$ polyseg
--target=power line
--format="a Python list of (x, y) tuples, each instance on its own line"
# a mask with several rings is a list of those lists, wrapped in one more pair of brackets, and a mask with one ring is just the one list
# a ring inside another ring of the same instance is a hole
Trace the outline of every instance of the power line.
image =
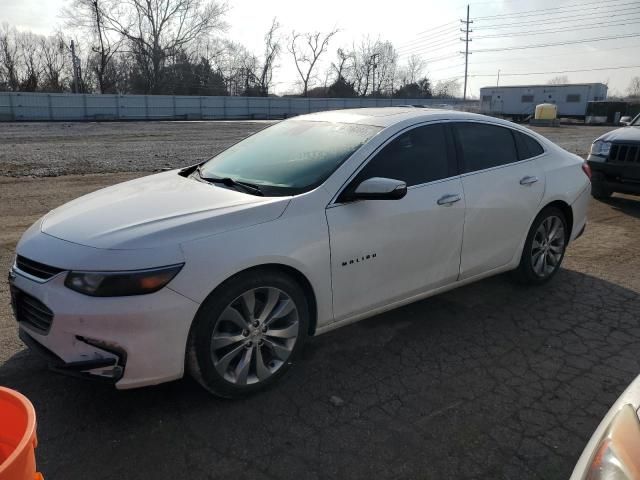
[(411, 40), (400, 45), (399, 47), (402, 48), (411, 44), (416, 43), (423, 42), (438, 41), (443, 35), (447, 35), (453, 33), (457, 31), (457, 27), (449, 27), (449, 29), (440, 31), (431, 35)]
[[(448, 39), (437, 38), (446, 34), (443, 32), (437, 33), (431, 32), (431, 35), (422, 39), (416, 39), (401, 46), (397, 49), (403, 56), (410, 53), (417, 54), (431, 50), (435, 47), (448, 45), (451, 41)], [(484, 35), (473, 38), (496, 38), (508, 36), (536, 35), (546, 33), (558, 33), (564, 31), (583, 30), (589, 28), (586, 26), (582, 26), (572, 29), (547, 29), (540, 31), (514, 32), (506, 33), (502, 35), (497, 34), (493, 35)], [(518, 13), (533, 12), (544, 12), (562, 10), (566, 10), (570, 7), (598, 4), (600, 6), (584, 9), (585, 10), (591, 10), (603, 7), (602, 3), (607, 4), (624, 1), (624, 0), (603, 0), (600, 2), (593, 2), (586, 4), (576, 4), (568, 6), (558, 7), (548, 9), (530, 10)], [(502, 28), (514, 26), (520, 26), (528, 24), (538, 23), (538, 20), (533, 21), (503, 24), (497, 24), (493, 26), (480, 27), (483, 29)], [(566, 18), (576, 18), (582, 19), (595, 16), (600, 14), (600, 12), (593, 12), (589, 14), (582, 14), (572, 17), (566, 17), (562, 19), (552, 20), (547, 21), (547, 24), (554, 23), (566, 23)], [(614, 26), (622, 26), (631, 24), (629, 23), (620, 23), (621, 20), (610, 20), (596, 24), (591, 24), (595, 29), (605, 25)], [(633, 10), (639, 7), (636, 2), (619, 3), (615, 6), (637, 5), (620, 11)], [(508, 17), (507, 13), (502, 15), (488, 16), (480, 18), (487, 18)], [(437, 29), (450, 26), (452, 21), (433, 28)], [(627, 16), (619, 14), (609, 16)], [(628, 17), (623, 20), (631, 20)]]
[(617, 36), (603, 37), (592, 38), (579, 40), (552, 43), (529, 45), (508, 47), (500, 48), (475, 50), (474, 53), (495, 52), (535, 48), (539, 48), (559, 46), (582, 43), (588, 43), (593, 42), (627, 38), (640, 37), (640, 33), (621, 35)]
[(434, 70), (427, 68), (429, 74), (442, 71), (459, 68), (464, 67), (465, 64), (463, 63), (459, 63), (461, 64), (458, 64), (446, 67), (442, 67)]
[(447, 41), (447, 43), (434, 48), (430, 46), (424, 47), (420, 47), (410, 51), (399, 52), (399, 56), (406, 56), (414, 54), (422, 55), (423, 54), (431, 54), (431, 52), (444, 49), (445, 48), (450, 48), (458, 44), (459, 40), (459, 36), (458, 38)]
[[(514, 57), (504, 57), (504, 55), (500, 55), (500, 56), (494, 59), (487, 59), (473, 62), (476, 64), (489, 64), (498, 62), (507, 61), (521, 60), (524, 58), (522, 56)], [(532, 57), (527, 57), (527, 61), (538, 59), (545, 59), (555, 57), (559, 57), (571, 55), (572, 56), (576, 56), (576, 52), (572, 52), (556, 54), (544, 54), (544, 56)], [(627, 45), (619, 47), (614, 47), (598, 49), (597, 52), (606, 52), (616, 50), (626, 49), (633, 48), (640, 48), (640, 44), (635, 44), (631, 45)]]
[(457, 21), (455, 20), (448, 22), (432, 28), (432, 29), (419, 32), (416, 35), (418, 36), (425, 33), (430, 33), (434, 31), (435, 30), (442, 28), (446, 26), (453, 25), (457, 24)]
[[(637, 25), (640, 20), (640, 16), (636, 18), (627, 18), (624, 20), (632, 20), (632, 22), (619, 23), (601, 22), (590, 24), (584, 24), (580, 27), (572, 27), (560, 29), (533, 30), (527, 31), (505, 32), (497, 34), (475, 36), (476, 39), (493, 38), (500, 38), (521, 36), (528, 35), (537, 35), (570, 32), (581, 30), (597, 28), (605, 28), (617, 26)], [(612, 22), (619, 22), (622, 20), (615, 20)]]
[[(498, 20), (506, 18), (518, 18), (525, 17), (546, 15), (548, 12), (555, 11), (555, 13), (571, 13), (575, 11), (594, 10), (612, 6), (617, 7), (636, 4), (638, 2), (631, 2), (613, 5), (609, 5), (614, 2), (625, 1), (623, 0), (611, 0), (609, 1), (602, 1), (569, 5), (564, 6), (544, 9), (536, 9), (496, 15), (477, 17), (476, 20), (494, 19)], [(588, 5), (598, 5), (594, 7), (583, 8)]]
[[(535, 72), (504, 73), (500, 73), (501, 76), (520, 76), (531, 75), (554, 74), (569, 73), (613, 70), (636, 68), (640, 68), (640, 65), (633, 65), (629, 66), (625, 66), (607, 67), (584, 69), (569, 70), (557, 71)], [(495, 73), (491, 74), (475, 74), (469, 75), (472, 77), (492, 77), (496, 75)]]
[(424, 61), (428, 64), (436, 63), (441, 61), (448, 60), (455, 58), (458, 54), (459, 53), (455, 53), (453, 54), (448, 54), (437, 57), (431, 58), (423, 58)]
[[(594, 19), (590, 17), (597, 17), (602, 15), (602, 12), (595, 12), (593, 13), (573, 16), (569, 16), (559, 19), (555, 19), (545, 20), (545, 24), (565, 23), (569, 19), (573, 19), (573, 21), (580, 21), (585, 19), (592, 20)], [(502, 24), (480, 25), (481, 30), (495, 29), (518, 26), (527, 25), (539, 24), (541, 20), (532, 20), (521, 22)], [(627, 12), (627, 10), (635, 10), (640, 8), (640, 5), (635, 7), (629, 7), (625, 9), (617, 10), (617, 12), (626, 12), (616, 14), (608, 15), (608, 18), (633, 15), (639, 12)]]
[(417, 47), (425, 46), (429, 46), (445, 42), (452, 38), (457, 38), (457, 28), (455, 31), (447, 32), (447, 34), (441, 36), (437, 39), (426, 41), (416, 41), (409, 45), (408, 44), (397, 48), (399, 50), (406, 50), (411, 49)]
[(440, 46), (452, 42), (458, 42), (457, 33), (456, 31), (456, 36), (451, 38), (443, 39), (437, 42), (426, 44), (420, 44), (409, 47), (402, 48), (398, 48), (397, 51), (405, 52), (418, 49), (422, 49)]
[(407, 56), (415, 54), (419, 54), (420, 52), (424, 53), (428, 52), (429, 53), (451, 47), (458, 44), (459, 38), (454, 39), (449, 41), (445, 44), (441, 45), (438, 47), (420, 47), (416, 49), (409, 51), (399, 52), (399, 56)]

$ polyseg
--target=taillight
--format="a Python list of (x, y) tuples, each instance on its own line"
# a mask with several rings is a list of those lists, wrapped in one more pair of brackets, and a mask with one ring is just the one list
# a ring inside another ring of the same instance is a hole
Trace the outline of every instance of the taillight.
[(587, 176), (591, 181), (592, 176), (592, 172), (590, 167), (588, 163), (587, 162), (583, 162), (582, 167), (583, 172), (587, 175)]

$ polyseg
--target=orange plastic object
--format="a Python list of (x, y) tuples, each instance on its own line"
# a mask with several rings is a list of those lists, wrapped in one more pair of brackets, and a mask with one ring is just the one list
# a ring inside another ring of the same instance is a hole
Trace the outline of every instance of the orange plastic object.
[(37, 445), (36, 430), (36, 417), (34, 407), (26, 397), (19, 393), (4, 387), (0, 387), (0, 480), (42, 480), (42, 475), (36, 471), (34, 451)]

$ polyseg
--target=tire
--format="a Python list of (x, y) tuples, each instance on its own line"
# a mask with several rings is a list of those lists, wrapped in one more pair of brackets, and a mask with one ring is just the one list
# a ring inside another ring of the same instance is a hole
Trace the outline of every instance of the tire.
[(309, 318), (309, 308), (303, 289), (288, 275), (276, 271), (264, 270), (253, 270), (236, 275), (222, 284), (203, 303), (194, 320), (188, 342), (186, 365), (189, 372), (205, 389), (218, 396), (225, 398), (237, 398), (252, 394), (270, 386), (283, 376), (299, 356), (308, 334)]
[(600, 200), (605, 200), (611, 197), (612, 191), (606, 187), (605, 180), (605, 176), (600, 172), (594, 172), (592, 176), (591, 183), (591, 194), (593, 198)]
[(593, 198), (600, 200), (604, 200), (609, 199), (612, 195), (612, 191), (605, 187), (605, 185), (597, 181), (592, 181), (591, 188), (591, 194)]
[[(516, 279), (523, 283), (533, 285), (539, 285), (547, 282), (555, 276), (563, 260), (570, 233), (564, 213), (556, 207), (549, 207), (541, 211), (534, 221), (527, 236), (518, 268), (514, 272)], [(561, 231), (556, 230), (561, 226)]]

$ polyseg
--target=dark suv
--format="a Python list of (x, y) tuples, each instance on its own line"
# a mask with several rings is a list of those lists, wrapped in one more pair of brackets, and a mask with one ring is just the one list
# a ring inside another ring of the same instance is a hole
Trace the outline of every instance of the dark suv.
[(587, 161), (592, 171), (592, 197), (599, 199), (605, 199), (611, 196), (614, 192), (634, 194), (640, 195), (640, 115), (638, 115), (625, 127), (611, 131), (597, 138), (592, 145)]

